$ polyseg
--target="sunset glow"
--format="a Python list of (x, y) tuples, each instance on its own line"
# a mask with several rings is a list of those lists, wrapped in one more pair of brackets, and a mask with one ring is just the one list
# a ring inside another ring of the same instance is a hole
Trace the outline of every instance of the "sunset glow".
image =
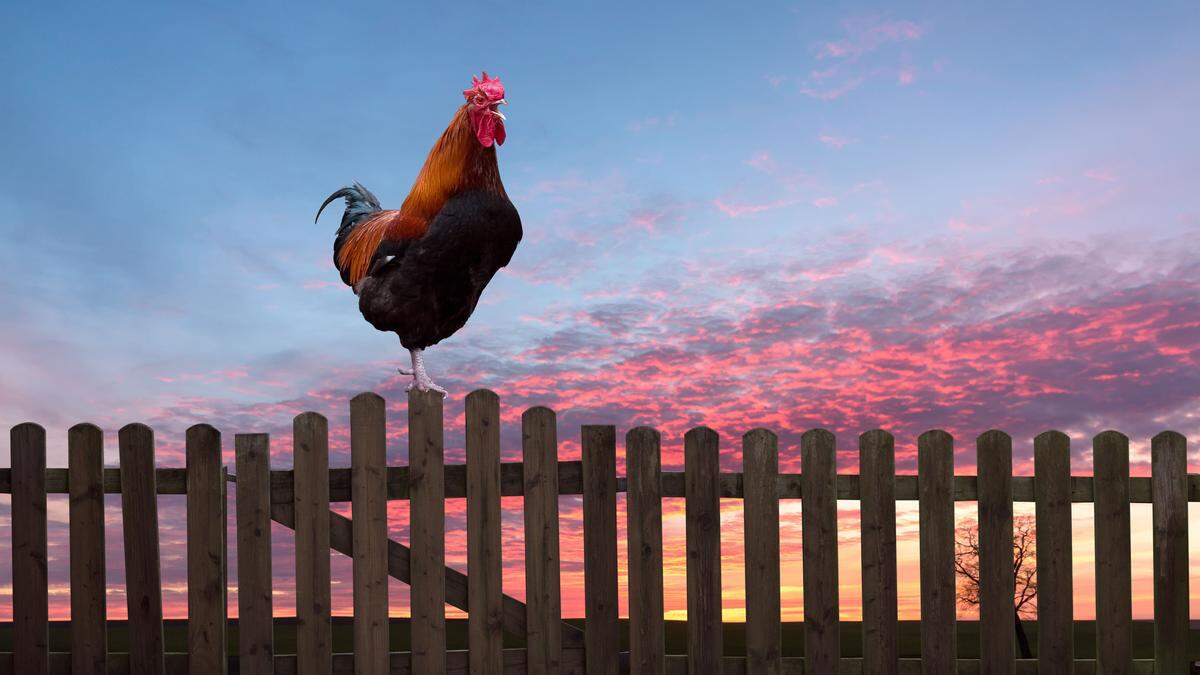
[[(463, 331), (427, 352), (432, 377), (452, 393), (445, 407), (447, 462), (463, 462), (463, 399), (473, 389), (490, 388), (501, 396), (503, 461), (520, 461), (520, 414), (536, 404), (557, 410), (561, 460), (578, 459), (580, 424), (616, 425), (618, 474), (624, 475), (624, 433), (641, 424), (663, 432), (663, 470), (682, 471), (684, 431), (705, 424), (720, 433), (722, 471), (741, 471), (741, 434), (765, 426), (780, 436), (780, 472), (800, 472), (799, 434), (819, 426), (837, 434), (839, 473), (858, 473), (857, 434), (878, 427), (895, 434), (897, 472), (916, 474), (916, 437), (934, 427), (955, 435), (956, 474), (975, 474), (975, 436), (994, 427), (1012, 434), (1016, 475), (1033, 475), (1032, 438), (1050, 428), (1071, 436), (1073, 475), (1091, 475), (1091, 437), (1108, 428), (1128, 434), (1133, 475), (1149, 476), (1149, 438), (1167, 428), (1188, 436), (1191, 472), (1200, 431), (1200, 166), (1197, 7), (1087, 13), (1047, 7), (1002, 17), (1000, 8), (839, 9), (782, 4), (682, 14), (644, 6), (626, 12), (573, 8), (569, 18), (512, 6), (504, 18), (376, 7), (369, 22), (324, 5), (305, 12), (246, 8), (235, 24), (208, 7), (146, 7), (136, 27), (118, 12), (81, 6), (67, 18), (37, 4), (2, 10), (18, 29), (0, 53), (23, 68), (2, 70), (5, 150), (0, 179), (0, 427), (34, 420), (48, 429), (48, 467), (66, 467), (66, 428), (88, 420), (104, 428), (106, 466), (117, 466), (117, 428), (135, 420), (155, 428), (158, 467), (183, 467), (183, 430), (200, 421), (218, 427), (231, 472), (234, 433), (270, 432), (273, 468), (291, 467), (291, 418), (310, 409), (330, 418), (331, 466), (349, 467), (348, 400), (360, 391), (377, 391), (389, 402), (389, 464), (407, 463), (405, 353), (396, 338), (368, 327), (329, 259), (335, 217), (311, 224), (322, 197), (358, 179), (393, 206), (402, 200), (429, 146), (461, 101), (462, 80), (480, 69), (503, 73), (509, 106), (500, 164), (507, 191), (521, 213), (526, 237)], [(165, 615), (187, 615), (184, 497), (159, 498)], [(560, 498), (563, 613), (583, 615), (582, 525), (579, 497)], [(722, 500), (724, 619), (745, 619), (741, 503)], [(663, 502), (667, 618), (686, 616), (683, 499)], [(783, 620), (803, 619), (799, 500), (781, 504)], [(50, 618), (69, 618), (67, 497), (49, 497)], [(841, 615), (861, 618), (858, 502), (839, 502)], [(900, 619), (919, 618), (917, 503), (898, 504)], [(1074, 505), (1075, 617), (1093, 617), (1094, 586), (1091, 503)], [(1132, 506), (1134, 617), (1153, 615), (1150, 504)], [(522, 500), (503, 499), (504, 592), (524, 599)], [(126, 616), (119, 495), (106, 499), (109, 618)], [(292, 532), (274, 526), (274, 611), (294, 614)], [(8, 495), (0, 497), (0, 621), (12, 617), (11, 524)], [(464, 500), (447, 503), (447, 564), (467, 572)], [(351, 612), (351, 563), (332, 553), (334, 615)], [(1190, 506), (1191, 588), (1200, 588), (1200, 506)], [(625, 496), (618, 496), (621, 615), (626, 616)], [(408, 544), (408, 504), (389, 503), (391, 537)], [(229, 612), (237, 615), (236, 536), (229, 520)], [(407, 616), (408, 588), (392, 579), (391, 613)], [(479, 44), (445, 45), (450, 21), (456, 35), (489, 35)], [(346, 88), (359, 87), (371, 104), (347, 105)], [(975, 503), (958, 502), (959, 523), (975, 519)], [(8, 466), (8, 435), (1, 434), (0, 464)], [(1200, 619), (1200, 594), (1192, 590), (1191, 615)]]

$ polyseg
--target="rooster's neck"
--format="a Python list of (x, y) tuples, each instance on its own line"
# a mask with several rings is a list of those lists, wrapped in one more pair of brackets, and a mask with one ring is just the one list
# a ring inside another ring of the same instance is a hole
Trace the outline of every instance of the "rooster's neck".
[(481, 189), (507, 199), (498, 168), (495, 147), (484, 148), (473, 133), (465, 104), (457, 112), (447, 128), (431, 150), (422, 169), (401, 209), (406, 217), (422, 219), (427, 222), (437, 214), (447, 199), (464, 190)]

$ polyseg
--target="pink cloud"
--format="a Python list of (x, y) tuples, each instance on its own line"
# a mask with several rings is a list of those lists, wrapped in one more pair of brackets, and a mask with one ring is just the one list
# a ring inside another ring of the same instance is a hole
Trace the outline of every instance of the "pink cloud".
[(782, 199), (761, 203), (737, 203), (727, 202), (721, 199), (713, 199), (712, 204), (723, 213), (732, 218), (736, 218), (795, 205), (798, 201), (794, 199)]
[(833, 134), (823, 133), (818, 136), (818, 140), (825, 145), (839, 150), (849, 145), (857, 142), (857, 139)]
[(923, 28), (914, 22), (906, 20), (887, 20), (877, 16), (846, 19), (842, 24), (846, 35), (840, 40), (823, 42), (816, 46), (817, 59), (832, 58), (853, 60), (876, 50), (885, 44), (920, 40), (925, 32)]
[(819, 100), (828, 101), (835, 100), (842, 97), (858, 88), (865, 80), (865, 76), (857, 76), (848, 79), (837, 86), (831, 87), (816, 87), (805, 85), (800, 88), (800, 92), (805, 95)]
[(1107, 168), (1093, 168), (1085, 171), (1083, 175), (1088, 178), (1094, 181), (1108, 183), (1118, 182), (1118, 178), (1112, 170)]
[(907, 86), (913, 84), (916, 80), (916, 68), (910, 65), (907, 65), (902, 67), (898, 73), (897, 82), (902, 86)]
[(838, 198), (831, 196), (824, 196), (812, 200), (812, 205), (818, 208), (827, 208), (835, 206), (838, 204)]

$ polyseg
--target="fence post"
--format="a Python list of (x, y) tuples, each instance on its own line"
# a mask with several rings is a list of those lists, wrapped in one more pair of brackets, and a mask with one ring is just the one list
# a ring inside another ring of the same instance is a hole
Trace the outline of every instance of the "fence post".
[(1153, 561), (1154, 571), (1155, 672), (1186, 672), (1188, 665), (1187, 644), (1189, 631), (1188, 526), (1186, 447), (1186, 439), (1176, 432), (1166, 431), (1155, 436), (1152, 441)]
[(198, 424), (188, 429), (186, 435), (186, 500), (188, 615), (187, 627), (189, 672), (221, 674), (226, 671), (226, 550), (225, 488), (222, 467), (220, 433), (208, 424)]
[(1015, 591), (1012, 494), (1012, 445), (1010, 436), (998, 430), (989, 430), (977, 438), (977, 452), (980, 612), (980, 650), (982, 671), (989, 673), (1015, 673), (1015, 617), (1014, 599)]
[(326, 419), (317, 413), (307, 412), (296, 417), (293, 426), (293, 444), (297, 627), (297, 675), (327, 675), (332, 667), (330, 608), (330, 516), (329, 505), (328, 424)]
[(435, 675), (446, 672), (445, 601), (445, 550), (443, 410), (443, 399), (440, 393), (432, 391), (423, 392), (415, 388), (409, 391), (408, 419), (409, 429), (409, 480), (411, 553), (410, 562), (410, 587), (412, 662), (411, 672)]
[(1097, 672), (1115, 675), (1132, 671), (1131, 606), (1131, 570), (1128, 439), (1116, 431), (1104, 431), (1093, 439), (1095, 513), (1094, 518), (1096, 558)]
[(802, 435), (802, 535), (804, 591), (805, 671), (811, 673), (837, 673), (840, 661), (840, 634), (838, 589), (836, 455), (836, 440), (833, 434), (823, 429), (811, 429)]
[(921, 597), (921, 670), (926, 675), (953, 675), (956, 671), (956, 633), (955, 612), (956, 600), (954, 554), (954, 514), (953, 471), (954, 458), (952, 437), (943, 430), (930, 430), (921, 435), (918, 440), (919, 534)]
[(743, 436), (744, 531), (746, 614), (746, 663), (748, 672), (775, 675), (781, 673), (781, 608), (778, 482), (778, 440), (774, 433), (765, 429), (754, 429)]
[(238, 572), (238, 611), (239, 675), (272, 675), (274, 662), (271, 538), (271, 504), (269, 462), (269, 437), (265, 434), (240, 434), (235, 436), (236, 504)]
[(663, 675), (665, 668), (664, 587), (663, 579), (661, 457), (659, 432), (648, 427), (638, 427), (626, 433), (626, 456), (628, 485), (627, 502), (628, 574), (630, 649), (630, 675)]
[(1047, 431), (1035, 437), (1035, 528), (1038, 589), (1038, 660), (1041, 673), (1072, 673), (1074, 666), (1074, 643), (1072, 557), (1071, 489), (1070, 442), (1066, 435), (1058, 431)]
[(528, 409), (522, 416), (522, 433), (527, 619), (526, 623), (527, 671), (528, 675), (543, 675), (559, 672), (562, 658), (562, 639), (558, 502), (559, 492), (556, 417), (554, 411), (542, 407)]
[(156, 484), (153, 431), (145, 425), (134, 423), (123, 427), (119, 433), (120, 466), (127, 602), (130, 645), (130, 671), (146, 675), (162, 675), (165, 671), (163, 639), (161, 587)]
[(616, 675), (619, 666), (616, 529), (615, 427), (606, 425), (584, 425), (581, 430), (582, 442), (585, 602), (585, 649), (586, 673)]
[(863, 433), (859, 439), (860, 460), (861, 537), (863, 620), (863, 673), (894, 675), (898, 672), (898, 608), (894, 441), (892, 435), (880, 429)]
[(12, 485), (13, 641), (13, 672), (34, 675), (48, 673), (48, 623), (47, 524), (45, 470), (45, 430), (36, 424), (25, 423), (13, 427), (10, 432), (10, 454)]
[(384, 400), (376, 394), (367, 392), (356, 396), (350, 403), (352, 508), (354, 670), (359, 675), (386, 673), (389, 668), (389, 640), (387, 550), (386, 440), (386, 413)]
[(721, 659), (723, 650), (721, 590), (719, 491), (720, 487), (719, 440), (717, 433), (708, 427), (696, 427), (685, 434), (685, 495), (687, 594), (688, 672), (692, 675), (702, 675), (721, 672)]
[(474, 675), (501, 675), (503, 667), (502, 642), (502, 562), (500, 508), (499, 409), (499, 401), (496, 393), (486, 390), (477, 390), (467, 395), (466, 406), (468, 571), (469, 576), (468, 597), (469, 612), (468, 629), (470, 672)]
[(75, 675), (107, 675), (106, 575), (104, 541), (103, 433), (93, 424), (77, 424), (68, 431), (68, 447), (71, 607), (71, 672)]

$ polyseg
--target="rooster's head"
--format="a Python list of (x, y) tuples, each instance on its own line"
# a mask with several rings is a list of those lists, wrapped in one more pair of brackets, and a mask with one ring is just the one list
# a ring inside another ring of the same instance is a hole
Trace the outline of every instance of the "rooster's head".
[(492, 147), (493, 143), (502, 145), (505, 139), (504, 116), (498, 109), (500, 105), (506, 104), (504, 89), (499, 77), (491, 77), (484, 71), (481, 78), (472, 76), (473, 85), (470, 89), (464, 90), (463, 94), (467, 101), (467, 109), (471, 124), (477, 138), (483, 147)]

